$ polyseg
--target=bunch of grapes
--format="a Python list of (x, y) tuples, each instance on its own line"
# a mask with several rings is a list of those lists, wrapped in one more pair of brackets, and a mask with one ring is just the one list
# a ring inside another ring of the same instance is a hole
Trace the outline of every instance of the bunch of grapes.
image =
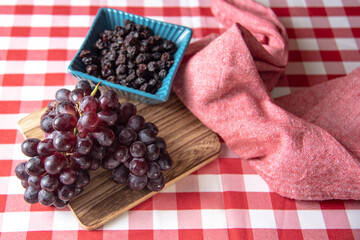
[(21, 148), (23, 153), (30, 158), (27, 162), (20, 163), (15, 170), (16, 175), (21, 181), (22, 185), (25, 189), (24, 200), (31, 204), (39, 202), (46, 206), (65, 207), (71, 198), (81, 193), (83, 189), (90, 181), (89, 171), (97, 169), (101, 166), (106, 169), (112, 170), (112, 179), (119, 184), (127, 182), (132, 190), (140, 190), (146, 187), (152, 191), (159, 191), (165, 186), (165, 180), (161, 170), (169, 170), (172, 165), (172, 160), (167, 151), (165, 142), (162, 138), (157, 136), (158, 128), (152, 122), (146, 122), (142, 116), (137, 114), (137, 108), (131, 103), (119, 104), (117, 92), (109, 90), (101, 94), (97, 85), (93, 90), (88, 82), (80, 81), (74, 90), (60, 89), (56, 92), (55, 99), (48, 104), (46, 112), (41, 117), (40, 126), (46, 138), (42, 140), (30, 138), (23, 142)]

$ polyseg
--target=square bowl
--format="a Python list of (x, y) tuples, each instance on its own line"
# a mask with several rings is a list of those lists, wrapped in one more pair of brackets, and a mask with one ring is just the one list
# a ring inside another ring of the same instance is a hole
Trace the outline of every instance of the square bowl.
[[(101, 80), (103, 88), (111, 89), (117, 92), (120, 97), (153, 105), (162, 103), (168, 100), (171, 90), (172, 83), (181, 61), (192, 36), (192, 31), (190, 28), (174, 24), (164, 22), (136, 15), (119, 10), (108, 8), (100, 8), (83, 43), (72, 60), (68, 68), (68, 72), (74, 77), (79, 80), (86, 80), (96, 85)], [(173, 54), (174, 62), (165, 78), (162, 81), (162, 85), (155, 94), (145, 92), (119, 84), (113, 83), (87, 74), (85, 70), (85, 66), (82, 62), (80, 56), (79, 56), (82, 50), (92, 50), (95, 43), (99, 37), (99, 33), (104, 32), (104, 30), (113, 30), (117, 26), (123, 26), (123, 21), (125, 18), (137, 24), (143, 25), (148, 27), (152, 30), (154, 35), (158, 35), (163, 38), (174, 42), (177, 47), (177, 51)]]

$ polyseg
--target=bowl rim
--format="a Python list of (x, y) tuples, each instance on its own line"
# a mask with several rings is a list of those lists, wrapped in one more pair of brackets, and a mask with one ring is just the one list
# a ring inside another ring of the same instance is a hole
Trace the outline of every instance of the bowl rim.
[[(76, 75), (83, 78), (87, 79), (97, 84), (101, 81), (101, 84), (117, 89), (117, 90), (126, 92), (148, 98), (153, 100), (157, 100), (163, 102), (167, 101), (170, 95), (173, 81), (180, 65), (185, 54), (186, 49), (189, 44), (192, 37), (193, 32), (191, 28), (184, 26), (176, 24), (166, 22), (134, 14), (117, 9), (112, 8), (102, 7), (98, 11), (84, 39), (81, 45), (67, 67), (67, 71), (72, 75)], [(106, 15), (108, 11), (114, 11), (126, 15), (134, 16), (136, 18), (141, 18), (167, 25), (174, 26), (183, 30), (183, 33), (187, 36), (184, 41), (181, 45), (185, 45), (184, 49), (180, 56), (179, 61), (174, 63), (175, 70), (173, 72), (170, 80), (169, 81), (169, 89), (166, 94), (158, 95), (138, 90), (133, 88), (110, 82), (106, 80), (95, 77), (84, 72), (73, 69), (72, 66), (81, 52), (85, 44), (88, 40), (93, 30), (94, 30), (95, 24), (101, 16), (103, 11)]]

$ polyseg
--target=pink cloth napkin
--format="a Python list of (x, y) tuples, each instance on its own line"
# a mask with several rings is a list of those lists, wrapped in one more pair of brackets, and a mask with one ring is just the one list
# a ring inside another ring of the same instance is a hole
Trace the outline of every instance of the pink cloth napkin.
[(173, 89), (186, 106), (206, 125), (221, 136), (230, 148), (242, 158), (249, 161), (251, 165), (273, 190), (285, 197), (301, 200), (352, 199), (360, 200), (360, 67), (345, 77), (336, 79), (275, 100), (270, 97), (269, 92), (275, 85), (284, 72), (287, 61), (287, 36), (284, 28), (270, 9), (249, 0), (238, 0), (230, 2), (222, 0), (213, 0), (212, 9), (215, 16), (228, 30), (219, 36), (211, 35), (190, 45), (186, 57), (177, 74)]

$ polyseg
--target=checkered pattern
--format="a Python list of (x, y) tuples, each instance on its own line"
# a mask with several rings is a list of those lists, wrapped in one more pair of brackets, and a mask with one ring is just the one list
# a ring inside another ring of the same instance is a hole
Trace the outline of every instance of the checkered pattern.
[[(25, 203), (22, 198), (23, 190), (18, 179), (14, 175), (14, 167), (25, 158), (20, 151), (20, 144), (24, 140), (17, 126), (17, 121), (26, 115), (46, 105), (58, 88), (66, 86), (71, 90), (76, 81), (66, 73), (66, 67), (80, 45), (99, 7), (113, 7), (133, 13), (169, 22), (189, 26), (194, 30), (193, 40), (199, 39), (210, 33), (221, 33), (223, 30), (210, 11), (210, 0), (166, 0), (161, 1), (145, 0), (46, 0), (9, 0), (0, 2), (0, 172), (0, 239), (360, 239), (360, 201), (301, 202), (283, 198), (272, 191), (268, 186), (251, 168), (247, 162), (241, 160), (223, 143), (220, 158), (105, 225), (95, 232), (82, 231), (70, 209), (56, 210), (36, 204), (31, 206)], [(272, 8), (286, 28), (290, 39), (290, 53), (286, 76), (272, 93), (275, 98), (346, 74), (360, 65), (360, 4), (358, 0), (333, 0), (329, 1), (313, 0), (257, 0), (263, 4)]]

